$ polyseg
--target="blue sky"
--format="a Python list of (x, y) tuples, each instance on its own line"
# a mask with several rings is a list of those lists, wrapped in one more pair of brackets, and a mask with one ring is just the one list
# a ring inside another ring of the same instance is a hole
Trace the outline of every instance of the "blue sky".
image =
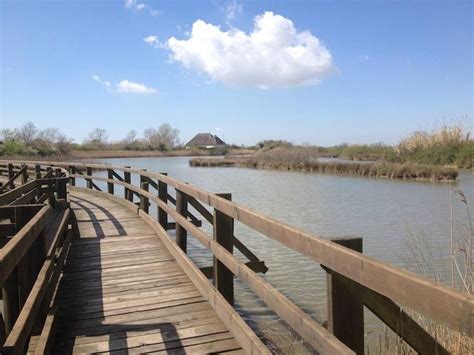
[(181, 130), (181, 137), (185, 142), (197, 132), (220, 132), (229, 143), (250, 144), (262, 139), (272, 138), (323, 145), (379, 142), (394, 143), (412, 130), (427, 129), (456, 119), (473, 126), (473, 3), (469, 1), (255, 1), (251, 2), (237, 1), (16, 1), (0, 0), (1, 18), (1, 127), (13, 128), (30, 121), (40, 128), (56, 127), (79, 142), (95, 127), (106, 128), (112, 139), (120, 139), (132, 128), (138, 131), (167, 122)]

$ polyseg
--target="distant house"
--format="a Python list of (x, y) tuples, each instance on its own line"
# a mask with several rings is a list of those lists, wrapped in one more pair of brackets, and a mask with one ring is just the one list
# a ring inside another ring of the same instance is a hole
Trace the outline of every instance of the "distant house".
[(198, 133), (195, 137), (190, 140), (186, 145), (186, 148), (196, 147), (203, 148), (211, 149), (217, 147), (225, 147), (226, 143), (216, 135), (214, 135), (210, 133)]

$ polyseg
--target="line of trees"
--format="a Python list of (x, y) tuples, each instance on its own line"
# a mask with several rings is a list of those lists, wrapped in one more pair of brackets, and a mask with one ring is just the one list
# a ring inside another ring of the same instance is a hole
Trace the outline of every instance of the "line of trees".
[(0, 155), (27, 155), (36, 156), (67, 155), (73, 150), (100, 150), (109, 149), (114, 150), (118, 149), (131, 150), (156, 150), (165, 151), (179, 148), (183, 145), (180, 140), (180, 133), (178, 129), (174, 128), (169, 124), (165, 123), (156, 128), (146, 128), (143, 132), (143, 137), (140, 138), (136, 130), (129, 131), (123, 139), (116, 141), (110, 141), (108, 132), (105, 129), (97, 128), (91, 131), (82, 143), (76, 143), (58, 130), (57, 128), (48, 128), (41, 130), (36, 127), (33, 123), (29, 122), (19, 128), (11, 129), (6, 128), (0, 130)]

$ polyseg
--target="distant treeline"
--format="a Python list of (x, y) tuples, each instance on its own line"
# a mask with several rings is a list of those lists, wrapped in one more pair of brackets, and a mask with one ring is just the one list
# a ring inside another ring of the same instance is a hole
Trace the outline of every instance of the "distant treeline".
[(109, 135), (105, 129), (97, 128), (91, 131), (87, 137), (82, 143), (76, 143), (62, 133), (56, 128), (47, 128), (43, 130), (39, 130), (34, 124), (30, 122), (17, 129), (4, 129), (0, 130), (0, 139), (2, 143), (0, 146), (0, 155), (17, 156), (25, 155), (32, 156), (45, 156), (62, 155), (67, 156), (71, 151), (76, 150), (94, 151), (101, 150), (138, 150), (143, 151), (150, 150), (165, 151), (175, 149), (181, 146), (179, 134), (179, 130), (166, 123), (156, 128), (148, 128), (143, 131), (143, 137), (139, 138), (136, 130), (130, 130), (123, 139), (116, 141), (109, 141)]
[[(250, 147), (231, 145), (214, 153), (219, 154), (234, 153), (238, 150), (248, 153), (254, 153), (256, 159), (263, 159), (268, 151), (276, 149), (281, 156), (292, 155), (283, 159), (292, 159), (287, 163), (297, 164), (310, 162), (319, 157), (335, 157), (358, 161), (380, 161), (396, 163), (411, 163), (450, 166), (465, 168), (473, 168), (474, 142), (471, 138), (469, 130), (459, 123), (449, 126), (444, 126), (431, 132), (423, 131), (414, 132), (394, 146), (386, 145), (382, 143), (361, 145), (342, 144), (331, 147), (309, 146), (311, 145), (295, 146), (290, 142), (282, 140), (264, 140)], [(28, 123), (17, 129), (0, 129), (0, 155), (7, 156), (39, 156), (43, 157), (56, 155), (67, 156), (73, 151), (108, 151), (113, 152), (128, 151), (127, 156), (134, 156), (134, 152), (162, 152), (171, 156), (184, 147), (180, 139), (179, 130), (166, 123), (156, 128), (146, 128), (140, 138), (136, 130), (130, 130), (122, 140), (110, 141), (106, 129), (95, 128), (81, 143), (75, 143), (56, 128), (47, 128), (41, 131), (32, 123)], [(195, 148), (195, 154), (200, 155), (199, 151)], [(214, 154), (211, 150), (206, 154)]]

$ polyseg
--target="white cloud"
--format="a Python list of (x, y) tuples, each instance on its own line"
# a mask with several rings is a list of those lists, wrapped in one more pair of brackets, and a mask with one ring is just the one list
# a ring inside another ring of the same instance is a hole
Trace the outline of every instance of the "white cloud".
[(150, 35), (144, 38), (144, 42), (156, 48), (166, 48), (166, 45), (159, 41), (158, 37), (153, 35)]
[(230, 86), (248, 86), (261, 88), (284, 87), (290, 87), (317, 84), (334, 71), (331, 54), (318, 38), (307, 31), (298, 32), (292, 21), (272, 12), (266, 12), (261, 15), (255, 17), (253, 30), (249, 34), (237, 29), (223, 31), (217, 26), (198, 20), (193, 24), (191, 33), (187, 39), (180, 40), (173, 37), (168, 39), (167, 44), (171, 59), (182, 64), (187, 69), (194, 70), (208, 74), (213, 80), (218, 81)]
[(121, 80), (116, 86), (118, 92), (125, 93), (149, 94), (154, 94), (158, 91), (154, 88), (148, 87), (145, 85), (141, 83), (134, 82), (127, 80)]
[(125, 0), (124, 3), (124, 7), (131, 10), (136, 11), (140, 11), (145, 9), (149, 9), (150, 14), (153, 16), (157, 16), (161, 13), (159, 11), (152, 8), (144, 3), (138, 2), (138, 0)]
[(242, 13), (242, 6), (237, 0), (233, 0), (222, 6), (221, 7), (221, 11), (224, 13), (226, 20), (227, 23), (230, 23), (234, 20), (237, 15)]
[[(114, 91), (122, 93), (126, 93), (149, 94), (154, 94), (158, 92), (155, 88), (148, 87), (144, 84), (131, 81), (127, 80), (122, 80), (114, 86)], [(103, 80), (98, 76), (92, 73), (91, 78), (95, 81), (106, 87), (109, 91), (112, 88), (112, 84), (108, 81)]]
[(94, 74), (91, 75), (91, 76), (93, 80), (103, 85), (107, 88), (109, 89), (111, 87), (111, 83), (109, 81), (105, 81), (103, 80), (98, 76)]
[(146, 6), (144, 3), (139, 3), (138, 0), (125, 0), (124, 4), (125, 8), (127, 8), (133, 10), (139, 11), (147, 7)]

